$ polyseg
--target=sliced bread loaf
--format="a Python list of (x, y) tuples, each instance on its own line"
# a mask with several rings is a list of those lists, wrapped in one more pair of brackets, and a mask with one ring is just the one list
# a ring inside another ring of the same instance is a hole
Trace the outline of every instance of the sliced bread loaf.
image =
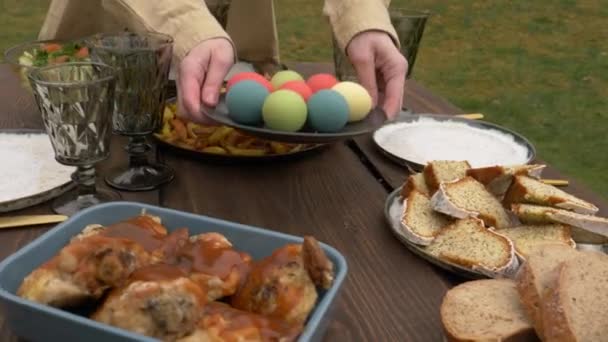
[(427, 186), (431, 195), (437, 191), (441, 183), (454, 181), (462, 178), (466, 176), (466, 170), (470, 168), (470, 164), (466, 161), (432, 161), (425, 166), (423, 172)]
[(542, 299), (544, 294), (551, 285), (556, 281), (558, 274), (558, 266), (563, 262), (574, 258), (583, 253), (563, 244), (549, 244), (540, 246), (533, 246), (529, 252), (526, 260), (522, 265), (519, 270), (516, 277), (518, 293), (519, 292), (522, 304), (529, 316), (532, 320), (538, 336), (543, 337), (543, 330), (541, 306)]
[(532, 325), (520, 303), (514, 280), (505, 279), (486, 279), (466, 282), (449, 290), (444, 297), (440, 309), (442, 324), (449, 341), (502, 341), (525, 340), (536, 340)]
[(429, 245), (442, 228), (450, 224), (453, 220), (446, 216), (433, 210), (428, 197), (415, 190), (412, 191), (404, 202), (404, 212), (401, 220), (402, 226), (402, 231), (408, 240), (416, 244), (423, 245)]
[(504, 203), (507, 208), (516, 203), (523, 203), (544, 205), (573, 211), (582, 214), (588, 214), (592, 215), (597, 213), (598, 209), (595, 205), (569, 194), (561, 190), (554, 186), (546, 184), (536, 179), (525, 176), (515, 176), (511, 185), (505, 195), (504, 199)]
[(583, 342), (606, 341), (608, 337), (608, 255), (594, 252), (586, 252), (577, 257), (567, 261), (560, 265), (558, 278), (544, 295), (542, 303), (543, 330), (546, 341), (578, 341)]
[(501, 197), (504, 195), (511, 184), (514, 176), (519, 175), (526, 175), (535, 178), (539, 178), (541, 175), (545, 165), (534, 164), (530, 165), (526, 164), (527, 165), (503, 166), (495, 166), (471, 169), (467, 170), (466, 175), (472, 177), (486, 186), (489, 191), (495, 195)]
[[(514, 204), (510, 207), (515, 214), (521, 221), (529, 223), (561, 223), (580, 228), (608, 238), (608, 219), (601, 217), (576, 213), (566, 210), (543, 206), (524, 204)], [(575, 238), (575, 241), (579, 242), (579, 240)]]
[(431, 202), (434, 210), (456, 218), (477, 217), (483, 220), (486, 225), (498, 228), (504, 228), (512, 226), (512, 220), (508, 213), (502, 206), (498, 199), (491, 194), (482, 184), (471, 177), (466, 177), (454, 182), (442, 183), (439, 190), (432, 197)]
[(537, 246), (548, 244), (562, 244), (574, 248), (577, 246), (571, 236), (571, 229), (569, 226), (560, 224), (541, 224), (539, 225), (525, 225), (497, 230), (496, 232), (509, 238), (513, 242), (516, 254), (522, 259), (526, 259), (532, 249)]
[(401, 198), (406, 199), (412, 191), (416, 191), (427, 196), (431, 196), (428, 188), (423, 174), (421, 173), (417, 173), (409, 176), (403, 186), (401, 192)]
[(426, 249), (427, 252), (436, 257), (453, 263), (476, 270), (490, 277), (511, 276), (518, 268), (518, 261), (514, 254), (513, 244), (509, 239), (489, 229), (485, 228), (481, 220), (473, 218), (461, 219), (442, 229)]

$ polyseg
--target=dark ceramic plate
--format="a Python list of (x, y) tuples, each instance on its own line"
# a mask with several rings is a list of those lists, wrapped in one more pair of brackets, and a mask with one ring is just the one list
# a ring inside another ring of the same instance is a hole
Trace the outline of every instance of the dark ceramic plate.
[(380, 150), (384, 154), (390, 159), (401, 165), (408, 167), (412, 172), (420, 172), (425, 166), (412, 160), (409, 160), (390, 152), (384, 148), (378, 138), (378, 132), (392, 124), (404, 122), (414, 122), (423, 117), (426, 118), (430, 118), (442, 122), (446, 121), (464, 123), (472, 127), (487, 130), (495, 130), (513, 137), (514, 141), (518, 144), (524, 146), (527, 151), (526, 163), (529, 163), (534, 160), (536, 156), (536, 152), (535, 148), (530, 141), (521, 135), (513, 131), (498, 125), (484, 121), (461, 118), (452, 115), (432, 114), (412, 114), (408, 115), (401, 115), (399, 119), (384, 126), (375, 131), (373, 136), (373, 140), (375, 144)]
[(372, 132), (384, 124), (386, 119), (385, 113), (379, 108), (372, 109), (368, 116), (363, 121), (347, 124), (341, 132), (331, 133), (321, 133), (313, 131), (310, 127), (304, 127), (301, 131), (295, 132), (287, 132), (272, 130), (262, 125), (254, 126), (242, 125), (232, 120), (228, 115), (228, 110), (225, 101), (225, 95), (221, 96), (219, 104), (214, 108), (203, 108), (203, 113), (212, 119), (217, 122), (240, 130), (251, 135), (271, 140), (294, 143), (328, 143), (347, 139)]
[[(25, 197), (17, 198), (2, 202), (0, 202), (0, 213), (12, 211), (21, 209), (36, 205), (45, 202), (63, 194), (64, 193), (70, 190), (74, 187), (74, 183), (70, 180), (60, 185), (52, 188), (46, 189), (38, 193)], [(0, 134), (46, 134), (45, 131), (33, 129), (0, 129)]]

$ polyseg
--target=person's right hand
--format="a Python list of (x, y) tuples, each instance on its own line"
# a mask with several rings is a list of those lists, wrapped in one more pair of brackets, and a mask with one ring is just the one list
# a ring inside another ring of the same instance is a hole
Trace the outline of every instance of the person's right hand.
[(201, 111), (201, 103), (212, 108), (217, 105), (221, 87), (224, 79), (234, 62), (234, 52), (233, 47), (229, 40), (222, 38), (215, 38), (201, 42), (191, 50), (181, 62), (179, 67), (178, 84), (178, 100), (179, 112), (188, 119), (196, 122), (205, 123), (210, 123), (210, 121)]

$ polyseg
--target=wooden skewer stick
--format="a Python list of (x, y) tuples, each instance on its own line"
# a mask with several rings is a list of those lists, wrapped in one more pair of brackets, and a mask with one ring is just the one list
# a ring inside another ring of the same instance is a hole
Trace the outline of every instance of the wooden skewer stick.
[(568, 180), (554, 179), (541, 179), (542, 182), (546, 184), (557, 186), (567, 186), (569, 185), (569, 181)]
[(463, 114), (455, 115), (458, 117), (473, 120), (483, 119), (484, 117), (485, 116), (481, 113), (470, 113), (468, 114)]

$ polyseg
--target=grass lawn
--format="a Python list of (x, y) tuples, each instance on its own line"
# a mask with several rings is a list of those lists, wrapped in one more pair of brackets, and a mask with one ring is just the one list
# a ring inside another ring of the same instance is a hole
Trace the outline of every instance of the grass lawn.
[[(567, 174), (582, 181), (608, 199), (608, 45), (605, 40), (608, 35), (608, 7), (600, 0), (477, 1), (471, 0), (452, 1), (430, 0), (393, 0), (391, 6), (430, 9), (434, 14), (428, 22), (414, 71), (414, 78), (467, 111), (484, 113), (487, 119), (521, 132), (536, 144), (540, 156)], [(331, 39), (329, 26), (321, 15), (323, 0), (276, 0), (282, 59), (290, 60), (331, 61)], [(0, 35), (0, 49), (35, 37), (49, 0), (5, 0), (0, 8), (0, 21), (3, 25)]]

